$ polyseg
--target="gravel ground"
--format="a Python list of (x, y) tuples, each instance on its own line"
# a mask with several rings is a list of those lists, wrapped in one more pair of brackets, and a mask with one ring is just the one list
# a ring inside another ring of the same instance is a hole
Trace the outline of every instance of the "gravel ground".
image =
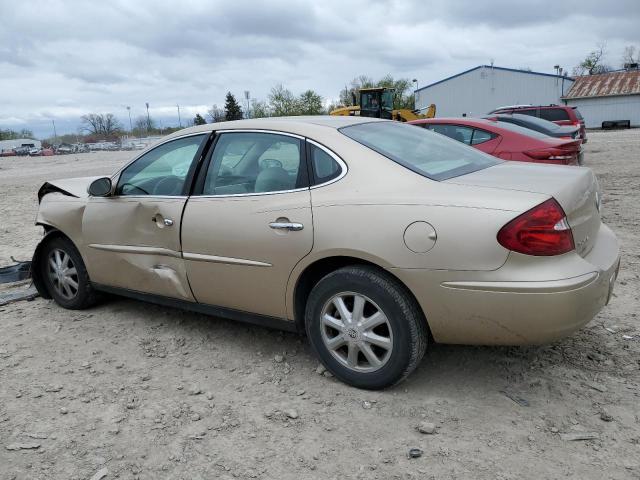
[[(43, 299), (0, 306), (0, 479), (212, 479), (313, 479), (352, 478), (375, 479), (475, 478), (479, 479), (640, 478), (640, 333), (638, 314), (640, 283), (640, 130), (589, 133), (585, 163), (597, 172), (603, 191), (603, 216), (622, 242), (623, 262), (613, 302), (580, 332), (554, 345), (520, 348), (432, 346), (418, 370), (401, 386), (380, 393), (355, 390), (321, 373), (306, 340), (298, 336), (123, 299), (113, 299), (85, 312), (66, 311)], [(32, 224), (36, 211), (35, 191), (45, 179), (110, 173), (131, 155), (127, 151), (40, 158), (0, 158), (0, 265), (29, 257), (41, 234)], [(421, 458), (407, 458), (409, 448), (423, 449)], [(571, 441), (572, 435), (589, 439)]]

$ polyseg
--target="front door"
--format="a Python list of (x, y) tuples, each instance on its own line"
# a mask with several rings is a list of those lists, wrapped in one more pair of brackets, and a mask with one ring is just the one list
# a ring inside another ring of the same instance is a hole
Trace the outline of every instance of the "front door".
[(112, 196), (90, 198), (83, 217), (83, 251), (91, 281), (103, 285), (193, 301), (186, 277), (184, 263), (181, 257), (180, 236), (181, 217), (187, 198), (189, 176), (193, 171), (208, 134), (199, 134), (179, 138), (165, 143), (151, 150), (130, 164), (114, 179), (117, 183)]
[(206, 170), (202, 172), (200, 191), (190, 198), (185, 209), (182, 232), (183, 254), (190, 284), (196, 300), (202, 303), (281, 318), (285, 318), (285, 295), (288, 278), (295, 265), (312, 250), (313, 230), (310, 197), (303, 139), (289, 135), (256, 131), (250, 132), (226, 132), (219, 135)]

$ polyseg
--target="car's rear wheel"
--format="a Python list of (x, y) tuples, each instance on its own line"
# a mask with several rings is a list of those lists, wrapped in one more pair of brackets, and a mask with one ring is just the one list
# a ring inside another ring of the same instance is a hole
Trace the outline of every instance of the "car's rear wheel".
[(96, 300), (96, 294), (90, 283), (89, 277), (80, 254), (70, 240), (57, 236), (46, 243), (43, 249), (40, 266), (42, 278), (52, 298), (61, 306), (68, 309), (84, 309), (94, 304)]
[(359, 388), (372, 389), (381, 389), (400, 382), (415, 369), (426, 351), (427, 341), (427, 330), (425, 320), (414, 299), (396, 279), (381, 270), (366, 266), (354, 266), (339, 269), (322, 278), (313, 288), (307, 302), (305, 317), (307, 334), (314, 349), (322, 362), (329, 371), (344, 382)]

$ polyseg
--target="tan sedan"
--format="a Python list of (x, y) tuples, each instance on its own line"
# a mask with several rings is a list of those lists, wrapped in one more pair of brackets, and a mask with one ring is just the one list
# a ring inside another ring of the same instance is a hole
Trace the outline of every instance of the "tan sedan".
[(591, 169), (504, 162), (427, 130), (395, 122), (354, 117), (301, 117), (216, 123), (178, 131), (145, 151), (110, 177), (58, 180), (45, 183), (40, 189), (37, 222), (47, 233), (34, 254), (34, 278), (40, 293), (66, 308), (84, 308), (93, 304), (101, 291), (273, 327), (306, 332), (320, 360), (339, 379), (361, 388), (383, 388), (404, 379), (418, 364), (430, 342), (473, 344), (529, 344), (553, 341), (585, 325), (608, 302), (619, 265), (618, 243), (613, 233), (601, 222), (598, 184)]

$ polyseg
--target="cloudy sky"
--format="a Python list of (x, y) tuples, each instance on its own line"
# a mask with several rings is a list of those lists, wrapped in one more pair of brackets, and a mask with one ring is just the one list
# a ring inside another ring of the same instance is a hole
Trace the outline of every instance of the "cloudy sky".
[(0, 0), (0, 128), (31, 128), (40, 138), (52, 135), (52, 118), (59, 133), (77, 131), (80, 116), (88, 112), (114, 113), (128, 126), (127, 104), (134, 118), (145, 113), (145, 102), (149, 102), (151, 115), (164, 125), (178, 125), (176, 104), (180, 105), (183, 118), (204, 112), (213, 104), (222, 105), (228, 89), (240, 99), (246, 89), (254, 98), (265, 99), (272, 87), (280, 82), (296, 94), (311, 87), (329, 100), (337, 98), (339, 90), (361, 73), (376, 78), (389, 73), (397, 77), (417, 78), (422, 86), (494, 59), (496, 65), (551, 73), (557, 63), (570, 71), (598, 42), (607, 42), (606, 63), (619, 68), (623, 49), (627, 45), (640, 46), (640, 0), (580, 0), (546, 1), (478, 0), (387, 1), (383, 0), (261, 1), (233, 0), (132, 1), (112, 0), (101, 2), (72, 1)]

